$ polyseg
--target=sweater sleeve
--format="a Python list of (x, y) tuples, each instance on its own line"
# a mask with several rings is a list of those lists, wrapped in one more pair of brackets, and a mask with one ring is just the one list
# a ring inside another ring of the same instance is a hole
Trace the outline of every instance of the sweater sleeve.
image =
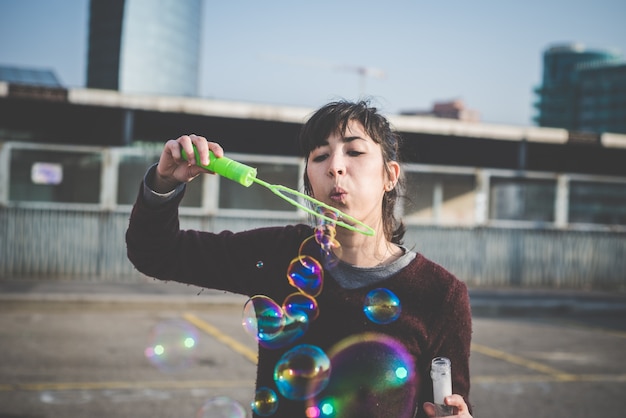
[(303, 238), (311, 234), (310, 228), (304, 225), (285, 227), (264, 228), (236, 233), (229, 231), (214, 233), (204, 231), (179, 229), (178, 206), (184, 193), (180, 194), (164, 203), (155, 207), (148, 204), (140, 191), (130, 216), (129, 225), (126, 233), (127, 255), (137, 270), (151, 277), (163, 280), (168, 280), (248, 295), (259, 294), (266, 294), (271, 297), (271, 291), (280, 291), (282, 286), (289, 286), (287, 280), (283, 280), (288, 263), (295, 255)]

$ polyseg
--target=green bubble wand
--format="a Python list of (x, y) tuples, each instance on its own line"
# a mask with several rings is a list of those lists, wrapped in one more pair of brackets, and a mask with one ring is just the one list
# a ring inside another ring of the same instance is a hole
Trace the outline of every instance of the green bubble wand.
[[(316, 217), (343, 227), (349, 230), (369, 236), (373, 236), (375, 233), (374, 229), (353, 217), (340, 211), (333, 207), (302, 193), (282, 185), (271, 184), (257, 178), (257, 169), (225, 157), (218, 158), (209, 150), (209, 165), (202, 165), (200, 162), (200, 157), (195, 145), (194, 150), (196, 163), (200, 166), (224, 177), (234, 181), (246, 187), (250, 186), (254, 183), (258, 184), (268, 189), (273, 193), (294, 206)], [(296, 198), (300, 198), (337, 214), (338, 220), (324, 214), (315, 211), (297, 201)], [(183, 157), (187, 161), (186, 153), (181, 149)]]

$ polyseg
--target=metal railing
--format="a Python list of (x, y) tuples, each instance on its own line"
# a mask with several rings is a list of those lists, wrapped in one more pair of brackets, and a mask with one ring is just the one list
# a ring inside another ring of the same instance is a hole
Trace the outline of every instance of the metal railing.
[[(399, 209), (407, 226), (405, 244), (441, 264), (472, 286), (505, 286), (626, 289), (626, 179), (561, 173), (531, 172), (407, 164), (403, 167), (406, 174), (406, 198)], [(146, 168), (158, 160), (160, 149), (78, 147), (0, 142), (0, 278), (59, 278), (102, 281), (131, 281), (141, 277), (127, 260), (124, 238), (130, 210)], [(236, 231), (257, 227), (309, 221), (305, 213), (286, 204), (260, 188), (243, 189), (239, 184), (214, 176), (204, 176), (190, 184), (180, 210), (182, 227), (217, 231), (225, 229)], [(300, 189), (304, 165), (298, 158), (232, 154), (232, 158), (259, 168), (259, 178)]]

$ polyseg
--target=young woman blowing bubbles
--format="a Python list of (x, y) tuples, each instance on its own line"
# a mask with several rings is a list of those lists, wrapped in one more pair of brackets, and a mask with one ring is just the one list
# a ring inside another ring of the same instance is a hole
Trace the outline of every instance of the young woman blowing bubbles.
[[(314, 299), (318, 315), (306, 325), (306, 331), (279, 344), (259, 344), (256, 388), (275, 394), (270, 405), (253, 409), (253, 415), (291, 418), (304, 417), (435, 417), (430, 362), (435, 357), (448, 357), (452, 363), (452, 385), (454, 394), (444, 399), (459, 417), (471, 418), (469, 402), (469, 357), (471, 334), (471, 316), (466, 286), (445, 269), (402, 245), (404, 226), (394, 215), (401, 175), (399, 160), (399, 137), (390, 127), (388, 121), (367, 103), (339, 101), (322, 106), (304, 125), (299, 138), (306, 164), (304, 179), (306, 193), (373, 228), (375, 233), (371, 236), (336, 226), (335, 246), (329, 252), (339, 260), (327, 261), (316, 242), (308, 239), (316, 233), (313, 227), (304, 224), (258, 229), (235, 233), (228, 231), (216, 233), (179, 229), (177, 209), (187, 183), (199, 175), (210, 172), (200, 166), (209, 164), (209, 150), (219, 159), (224, 156), (223, 147), (198, 135), (185, 135), (166, 143), (158, 164), (148, 169), (132, 213), (127, 234), (128, 256), (138, 270), (152, 277), (237, 293), (249, 296), (263, 295), (279, 304), (296, 290), (284, 275), (291, 263), (305, 252), (323, 264), (323, 289)], [(290, 386), (280, 376), (279, 366), (287, 354), (304, 346), (312, 346), (331, 357), (332, 365), (323, 379), (315, 380), (296, 396), (297, 384)], [(364, 315), (364, 300), (378, 288), (399, 298), (401, 309), (399, 316), (388, 322), (373, 321)], [(385, 376), (373, 378), (373, 370), (391, 357), (382, 350), (393, 346), (407, 355), (406, 372), (392, 383)], [(351, 356), (356, 365), (344, 368), (339, 359)], [(195, 164), (194, 146), (198, 153), (201, 165)], [(340, 357), (342, 347), (354, 354)]]

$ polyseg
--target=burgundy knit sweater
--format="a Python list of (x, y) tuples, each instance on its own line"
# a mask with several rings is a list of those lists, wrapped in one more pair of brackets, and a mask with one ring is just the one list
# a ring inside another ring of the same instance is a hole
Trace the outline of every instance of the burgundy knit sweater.
[[(301, 339), (282, 349), (259, 348), (257, 387), (267, 386), (276, 390), (273, 375), (275, 365), (284, 352), (298, 344), (313, 344), (325, 351), (346, 337), (368, 332), (386, 334), (403, 343), (413, 358), (417, 377), (411, 390), (399, 392), (395, 396), (373, 402), (362, 401), (364, 410), (357, 413), (360, 418), (378, 417), (393, 418), (409, 416), (425, 417), (422, 406), (425, 401), (432, 401), (432, 382), (429, 374), (431, 359), (438, 356), (449, 357), (452, 363), (453, 392), (462, 395), (469, 406), (469, 361), (471, 332), (471, 315), (466, 285), (437, 264), (419, 254), (407, 267), (385, 280), (359, 289), (343, 289), (332, 277), (332, 272), (325, 272), (322, 292), (316, 299), (319, 306), (319, 316)], [(178, 206), (182, 195), (157, 208), (151, 208), (146, 205), (140, 193), (131, 215), (126, 237), (128, 257), (139, 271), (154, 278), (174, 281), (251, 296), (264, 295), (282, 303), (286, 296), (297, 290), (288, 283), (286, 273), (288, 265), (297, 254), (301, 243), (313, 234), (312, 227), (304, 225), (265, 228), (236, 233), (226, 231), (216, 234), (207, 232), (179, 229)], [(369, 291), (380, 286), (388, 289), (400, 297), (402, 313), (396, 321), (383, 325), (370, 322), (363, 313), (363, 301)], [(306, 417), (304, 403), (280, 397), (278, 410), (271, 416), (289, 418)], [(412, 402), (410, 415), (393, 410), (405, 402)]]

